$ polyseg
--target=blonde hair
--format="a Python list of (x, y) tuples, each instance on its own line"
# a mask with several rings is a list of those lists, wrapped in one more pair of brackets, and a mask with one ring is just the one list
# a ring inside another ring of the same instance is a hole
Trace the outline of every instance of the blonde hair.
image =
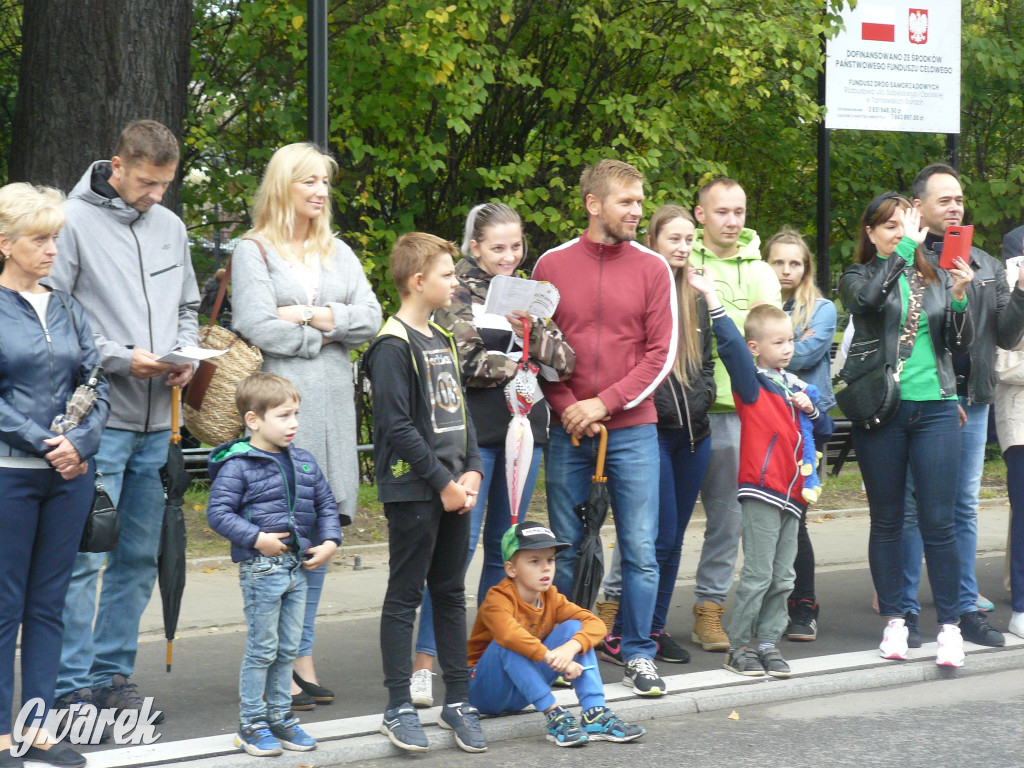
[(243, 237), (259, 236), (275, 249), (286, 260), (309, 265), (312, 258), (319, 257), (325, 267), (329, 267), (334, 247), (331, 223), (331, 207), (329, 197), (318, 217), (311, 220), (307, 245), (301, 253), (294, 253), (289, 243), (295, 226), (295, 209), (291, 185), (323, 170), (327, 172), (329, 180), (338, 172), (338, 164), (334, 159), (311, 143), (303, 142), (283, 146), (275, 152), (268, 164), (253, 207), (254, 226)]
[(814, 265), (811, 252), (804, 239), (798, 232), (789, 227), (785, 227), (769, 239), (764, 248), (763, 255), (763, 260), (770, 263), (772, 247), (778, 244), (787, 244), (796, 246), (800, 252), (804, 268), (802, 279), (798, 285), (793, 288), (791, 295), (793, 302), (792, 316), (794, 328), (805, 328), (813, 315), (816, 302), (822, 295), (814, 280)]
[(267, 411), (293, 401), (297, 403), (301, 402), (301, 396), (294, 384), (284, 377), (264, 371), (257, 371), (243, 379), (236, 388), (235, 399), (237, 410), (243, 418), (247, 412), (252, 412), (261, 419), (265, 417)]
[[(684, 386), (690, 386), (691, 382), (699, 377), (702, 363), (702, 354), (697, 313), (696, 293), (688, 280), (685, 269), (672, 269), (678, 297), (678, 328), (679, 344), (674, 369), (675, 374)], [(680, 217), (697, 226), (693, 217), (687, 209), (677, 204), (666, 204), (659, 207), (652, 216), (648, 225), (647, 246), (657, 252), (657, 239), (663, 227)]]
[(454, 261), (460, 253), (454, 244), (434, 235), (420, 232), (405, 233), (396, 240), (389, 258), (389, 265), (393, 281), (402, 297), (410, 293), (408, 283), (410, 278), (418, 273), (425, 273), (442, 254), (449, 254)]
[(20, 236), (52, 233), (57, 231), (64, 225), (65, 215), (61, 207), (64, 197), (62, 193), (50, 187), (36, 186), (26, 183), (12, 183), (0, 188), (0, 234), (15, 242)]
[(603, 159), (594, 165), (586, 167), (580, 177), (580, 194), (585, 207), (587, 195), (592, 195), (599, 200), (603, 199), (608, 192), (611, 182), (617, 182), (623, 184), (629, 184), (638, 182), (643, 183), (644, 178), (641, 172), (631, 165), (622, 161), (611, 159)]
[[(515, 224), (522, 228), (522, 220), (518, 213), (507, 205), (500, 203), (485, 203), (478, 205), (471, 209), (467, 217), (461, 251), (464, 256), (472, 256), (471, 242), (475, 240), (478, 244), (484, 240), (486, 231), (493, 227), (504, 224)], [(523, 246), (523, 255), (525, 259), (525, 240)]]
[(785, 312), (772, 304), (761, 304), (750, 310), (744, 324), (744, 336), (747, 341), (758, 341), (762, 340), (769, 325), (778, 322), (792, 322), (790, 316)]

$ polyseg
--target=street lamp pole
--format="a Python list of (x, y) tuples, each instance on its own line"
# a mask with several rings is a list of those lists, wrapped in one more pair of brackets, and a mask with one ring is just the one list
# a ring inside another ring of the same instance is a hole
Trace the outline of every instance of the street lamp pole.
[(307, 87), (307, 130), (309, 140), (323, 150), (327, 150), (328, 140), (327, 80), (328, 65), (327, 46), (327, 0), (308, 0), (307, 47), (307, 64), (308, 68)]

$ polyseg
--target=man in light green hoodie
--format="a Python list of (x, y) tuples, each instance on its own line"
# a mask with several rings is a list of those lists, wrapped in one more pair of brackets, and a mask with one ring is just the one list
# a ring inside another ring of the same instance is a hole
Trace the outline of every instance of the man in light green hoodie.
[[(740, 506), (737, 499), (738, 486), (740, 427), (728, 375), (718, 356), (717, 347), (714, 355), (717, 398), (711, 409), (712, 456), (701, 489), (701, 499), (706, 515), (705, 539), (696, 576), (693, 641), (709, 651), (727, 651), (729, 640), (721, 625), (725, 600), (733, 581), (740, 533)], [(746, 198), (743, 188), (734, 180), (721, 176), (701, 187), (695, 215), (702, 228), (697, 230), (693, 251), (690, 257), (691, 264), (714, 281), (716, 292), (728, 315), (739, 328), (743, 328), (749, 310), (762, 302), (781, 307), (781, 288), (774, 271), (761, 258), (759, 237), (755, 231), (745, 228)]]

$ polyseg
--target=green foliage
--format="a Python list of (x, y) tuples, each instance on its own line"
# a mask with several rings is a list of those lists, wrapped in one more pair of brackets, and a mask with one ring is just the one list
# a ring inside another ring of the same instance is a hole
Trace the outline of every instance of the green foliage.
[(9, 153), (18, 82), (18, 70), (21, 46), (21, 34), (22, 0), (0, 0), (0, 184), (7, 180), (7, 160)]
[[(584, 218), (576, 184), (583, 165), (613, 153), (643, 169), (649, 181), (650, 210), (668, 199), (690, 203), (696, 185), (723, 172), (740, 177), (751, 195), (751, 224), (765, 229), (807, 217), (807, 186), (779, 182), (813, 170), (816, 72), (822, 63), (818, 39), (828, 20), (815, 0), (768, 0), (721, 5), (695, 0), (651, 0), (624, 5), (608, 1), (490, 0), (444, 5), (435, 0), (361, 0), (332, 4), (329, 28), (331, 137), (343, 170), (334, 192), (343, 235), (362, 253), (368, 274), (381, 295), (394, 299), (385, 268), (389, 249), (398, 233), (417, 228), (458, 240), (467, 210), (482, 199), (505, 199), (525, 217), (532, 255), (577, 234)], [(197, 166), (219, 156), (222, 165), (185, 197), (196, 210), (219, 198), (221, 210), (242, 213), (267, 156), (276, 146), (301, 137), (305, 123), (303, 5), (286, 2), (225, 3), (197, 2), (196, 96), (189, 141)]]

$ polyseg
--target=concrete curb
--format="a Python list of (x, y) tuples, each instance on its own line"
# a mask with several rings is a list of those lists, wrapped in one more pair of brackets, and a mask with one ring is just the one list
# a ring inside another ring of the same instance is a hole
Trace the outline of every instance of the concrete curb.
[[(935, 643), (927, 644), (904, 663), (882, 660), (874, 650), (801, 660), (793, 663), (794, 676), (786, 680), (770, 678), (738, 678), (724, 669), (666, 677), (669, 695), (642, 700), (621, 684), (605, 684), (607, 703), (627, 721), (642, 722), (676, 716), (738, 709), (744, 707), (994, 672), (1005, 669), (1019, 669), (1024, 662), (1024, 640), (1008, 634), (1005, 649), (982, 648), (968, 644), (968, 659), (961, 669), (940, 668), (934, 664)], [(286, 753), (273, 762), (282, 768), (342, 766), (364, 761), (408, 754), (393, 745), (379, 732), (380, 714), (309, 724), (305, 729), (320, 742), (314, 753)], [(129, 766), (187, 764), (193, 768), (266, 768), (266, 759), (240, 754), (233, 744), (233, 736), (220, 736), (89, 753), (89, 768), (118, 768)], [(543, 739), (543, 723), (534, 711), (486, 719), (482, 721), (489, 743), (521, 738)], [(452, 734), (437, 727), (439, 707), (419, 712), (432, 750), (458, 749)], [(577, 708), (572, 690), (555, 691), (559, 703)]]

